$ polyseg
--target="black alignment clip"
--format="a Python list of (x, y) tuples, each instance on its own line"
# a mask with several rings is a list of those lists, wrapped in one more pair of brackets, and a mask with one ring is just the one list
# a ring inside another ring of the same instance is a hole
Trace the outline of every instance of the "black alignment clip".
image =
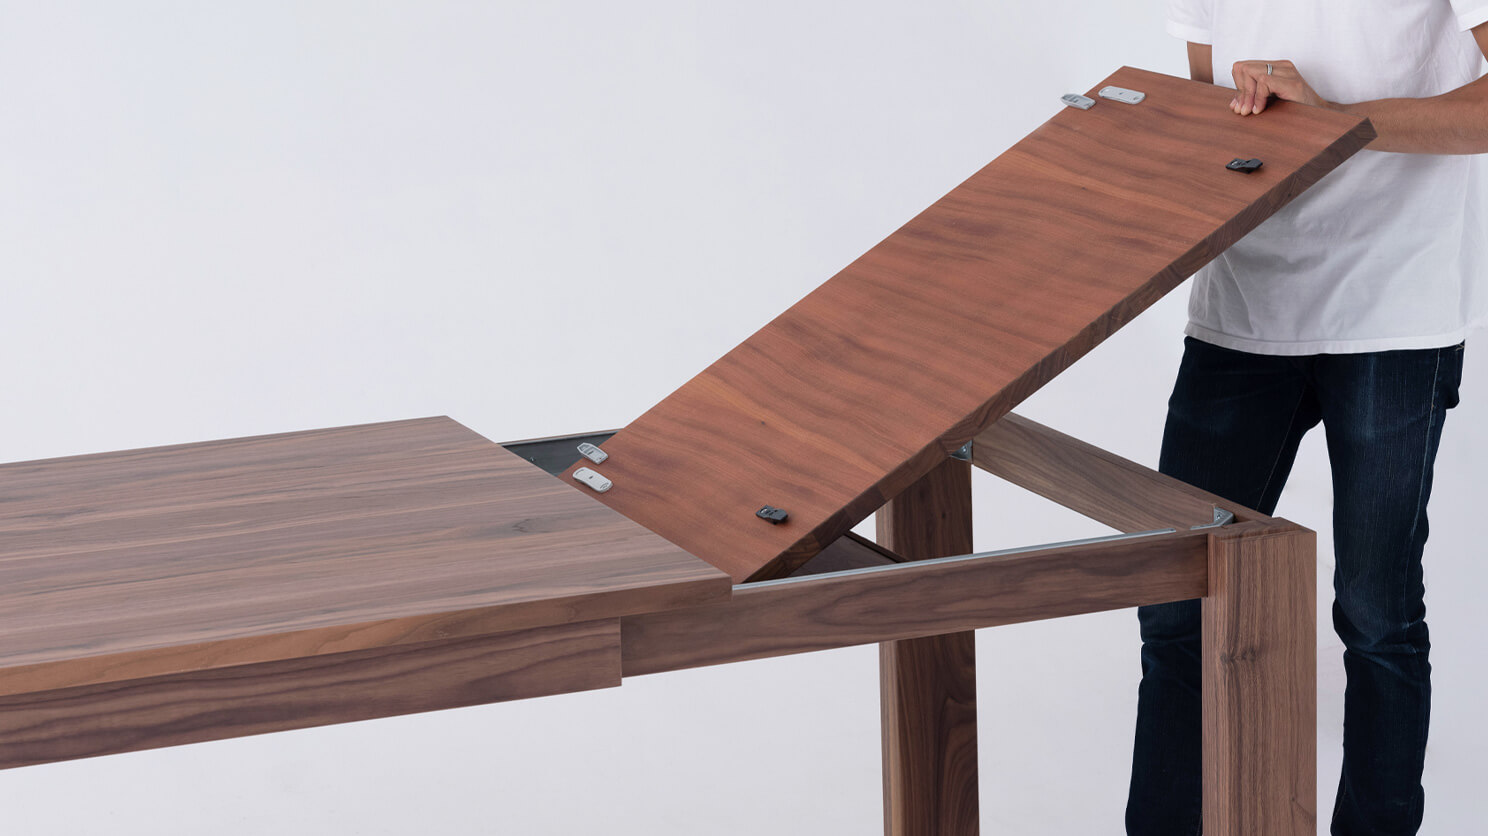
[(788, 520), (788, 512), (772, 506), (766, 505), (756, 512), (756, 516), (777, 525)]
[(1251, 173), (1260, 168), (1264, 164), (1259, 158), (1246, 159), (1236, 158), (1226, 165), (1226, 168), (1233, 171), (1239, 171), (1245, 173)]

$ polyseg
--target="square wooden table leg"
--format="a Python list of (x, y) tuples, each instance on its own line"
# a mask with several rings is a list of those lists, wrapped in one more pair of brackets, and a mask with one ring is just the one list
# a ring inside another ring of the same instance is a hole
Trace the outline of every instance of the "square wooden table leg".
[(1203, 807), (1205, 836), (1314, 836), (1316, 827), (1316, 534), (1279, 519), (1273, 529), (1235, 534), (1216, 534), (1211, 540), (1209, 556), (1209, 595), (1203, 600)]
[[(887, 836), (975, 836), (979, 829), (974, 631), (881, 643), (881, 681), (885, 830)], [(971, 553), (970, 463), (949, 459), (886, 505), (877, 516), (878, 541), (907, 559), (914, 560)]]

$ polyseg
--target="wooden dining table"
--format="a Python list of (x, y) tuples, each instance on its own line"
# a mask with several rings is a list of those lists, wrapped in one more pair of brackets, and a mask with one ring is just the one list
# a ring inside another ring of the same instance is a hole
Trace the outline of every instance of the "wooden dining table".
[[(1242, 835), (1315, 833), (1315, 536), (1303, 527), (1232, 504), (1012, 413), (1019, 403), (1370, 142), (1367, 120), (1283, 102), (1256, 120), (1232, 115), (1222, 89), (1127, 67), (1087, 90), (1092, 108), (1067, 107), (627, 426), (579, 435), (495, 443), (446, 416), (0, 465), (0, 768), (620, 685), (625, 677), (859, 644), (881, 645), (886, 833), (978, 833), (974, 629), (1198, 597), (1204, 605), (1205, 833)], [(971, 549), (971, 469), (979, 467), (1116, 528), (1113, 537), (978, 554)], [(1101, 94), (1109, 87), (1143, 93), (1135, 105)], [(875, 541), (850, 530), (876, 512)], [(602, 476), (602, 492), (575, 477), (581, 467)]]

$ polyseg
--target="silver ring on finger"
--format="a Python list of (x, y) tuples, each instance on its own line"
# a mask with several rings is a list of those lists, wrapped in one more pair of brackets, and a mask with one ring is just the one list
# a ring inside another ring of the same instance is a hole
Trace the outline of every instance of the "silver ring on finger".
[(1273, 72), (1273, 65), (1268, 62), (1265, 64), (1266, 68), (1266, 73), (1269, 77)]

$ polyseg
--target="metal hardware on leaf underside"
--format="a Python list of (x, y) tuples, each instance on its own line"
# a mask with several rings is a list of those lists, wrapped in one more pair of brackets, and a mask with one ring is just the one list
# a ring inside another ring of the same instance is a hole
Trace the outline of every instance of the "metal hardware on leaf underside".
[(1234, 521), (1235, 515), (1229, 511), (1214, 505), (1213, 512), (1213, 521), (1210, 523), (1192, 526), (1189, 530), (1196, 530), (1221, 527)]

